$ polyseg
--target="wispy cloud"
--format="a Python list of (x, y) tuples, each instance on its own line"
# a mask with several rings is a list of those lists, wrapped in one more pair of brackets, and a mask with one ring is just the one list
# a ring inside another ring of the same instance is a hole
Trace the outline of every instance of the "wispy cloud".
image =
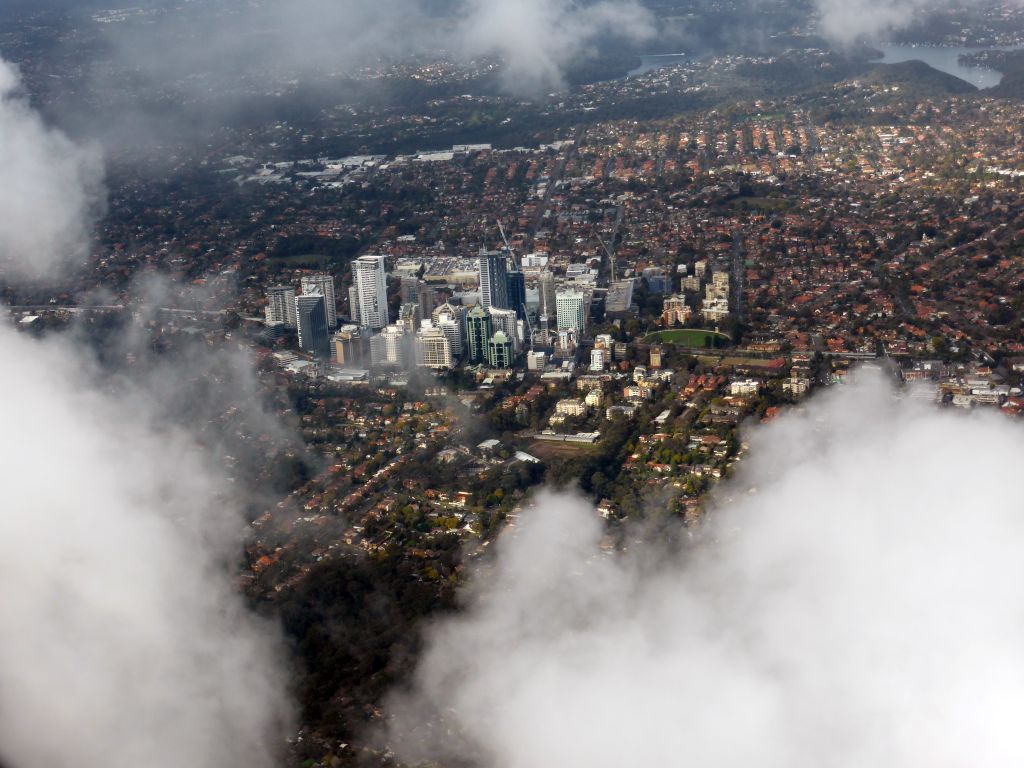
[(594, 53), (600, 41), (619, 40), (640, 41), (654, 37), (654, 16), (636, 0), (610, 0), (584, 5), (568, 0), (466, 0), (465, 21), (459, 27), (459, 47), (470, 55), (497, 54), (507, 63), (502, 76), (506, 88), (512, 92), (532, 94), (563, 88), (566, 67), (580, 56)]
[(0, 272), (22, 278), (38, 278), (79, 261), (88, 248), (91, 221), (102, 200), (100, 195), (103, 173), (101, 157), (95, 148), (75, 144), (59, 131), (46, 127), (23, 91), (18, 70), (0, 58), (0, 244)]
[(908, 768), (925, 764), (998, 766), (1019, 762), (1024, 751), (1016, 716), (1024, 702), (1024, 629), (1017, 615), (1024, 577), (1019, 551), (1024, 532), (1014, 468), (1024, 457), (1018, 426), (993, 417), (965, 417), (894, 399), (889, 386), (870, 378), (813, 400), (802, 414), (791, 414), (752, 436), (752, 448), (738, 479), (726, 484), (698, 548), (666, 557), (646, 547), (616, 558), (600, 553), (601, 524), (590, 505), (576, 498), (542, 493), (518, 529), (501, 541), (494, 571), (484, 572), (463, 616), (437, 624), (431, 633), (413, 694), (397, 695), (390, 704), (392, 734), (405, 758), (467, 758), (503, 768), (557, 765), (573, 768), (648, 764), (860, 766), (875, 763)]
[(821, 0), (815, 0), (821, 19), (821, 31), (830, 39), (849, 44), (860, 40), (871, 39), (895, 29), (903, 28), (913, 20), (915, 13), (928, 8), (934, 8), (943, 5), (942, 1), (927, 0)]
[[(244, 500), (215, 462), (216, 452), (194, 432), (196, 408), (180, 410), (182, 372), (135, 360), (143, 375), (108, 376), (71, 336), (34, 339), (15, 331), (6, 315), (0, 319), (0, 354), (6, 362), (0, 382), (3, 428), (0, 444), (0, 485), (4, 498), (0, 529), (7, 551), (0, 566), (0, 681), (0, 762), (9, 766), (97, 767), (275, 765), (292, 716), (277, 630), (250, 613), (232, 585), (245, 526), (240, 507)], [(90, 241), (91, 214), (101, 205), (99, 156), (44, 125), (20, 91), (15, 70), (0, 61), (0, 249), (8, 281), (53, 279), (73, 266)], [(259, 410), (250, 386), (252, 374), (228, 351), (178, 359), (187, 374), (211, 374), (203, 409), (222, 403)], [(126, 338), (105, 338), (105, 352)]]
[(272, 766), (289, 722), (287, 687), (273, 627), (252, 617), (232, 588), (231, 573), (243, 531), (235, 493), (187, 431), (162, 420), (147, 390), (119, 387), (116, 393), (96, 389), (98, 378), (69, 342), (28, 340), (4, 323), (0, 323), (0, 352), (12, 364), (0, 383), (4, 425), (2, 484), (5, 499), (0, 531), (9, 548), (0, 569), (4, 585), (0, 642), (0, 759), (5, 765), (98, 766)]

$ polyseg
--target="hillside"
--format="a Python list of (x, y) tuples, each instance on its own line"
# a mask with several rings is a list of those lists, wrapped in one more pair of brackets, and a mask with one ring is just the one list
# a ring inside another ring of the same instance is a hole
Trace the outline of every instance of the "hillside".
[(921, 61), (911, 61), (889, 64), (877, 64), (870, 68), (860, 79), (867, 82), (896, 86), (911, 89), (918, 93), (933, 95), (956, 95), (973, 93), (979, 91), (974, 85), (952, 75), (940, 71)]

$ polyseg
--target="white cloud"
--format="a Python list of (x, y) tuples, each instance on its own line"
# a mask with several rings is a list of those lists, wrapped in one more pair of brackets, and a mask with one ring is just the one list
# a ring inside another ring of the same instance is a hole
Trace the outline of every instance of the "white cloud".
[[(6, 547), (0, 563), (0, 759), (3, 765), (89, 768), (274, 766), (291, 718), (277, 630), (252, 616), (232, 587), (244, 526), (238, 505), (243, 501), (175, 410), (181, 397), (180, 368), (169, 375), (140, 358), (138, 366), (163, 376), (104, 377), (72, 337), (35, 340), (14, 331), (6, 317), (0, 317), (0, 355), (6, 363), (0, 382), (3, 428), (0, 434), (0, 536)], [(87, 241), (101, 176), (97, 157), (46, 126), (18, 91), (18, 74), (0, 61), (0, 251), (11, 278), (47, 279), (72, 266)], [(252, 398), (251, 371), (240, 370), (237, 358), (218, 350), (225, 358), (210, 366), (209, 395), (193, 412), (224, 400)], [(133, 339), (106, 340), (105, 353)], [(241, 409), (260, 406), (236, 400)], [(194, 356), (178, 363), (200, 364)]]
[(534, 93), (563, 88), (566, 66), (583, 53), (593, 53), (598, 40), (611, 38), (635, 41), (651, 38), (655, 32), (653, 15), (636, 0), (607, 0), (585, 5), (568, 0), (466, 0), (465, 19), (460, 28), (461, 46), (469, 55), (499, 54), (505, 62), (503, 81), (508, 89), (515, 92)]
[(36, 278), (77, 262), (87, 250), (89, 228), (97, 203), (103, 175), (100, 157), (95, 150), (75, 144), (59, 131), (46, 127), (21, 90), (19, 74), (13, 66), (0, 59), (0, 251), (0, 273), (22, 278)]
[(942, 5), (942, 1), (924, 0), (816, 0), (816, 4), (821, 17), (822, 32), (829, 38), (848, 44), (863, 39), (871, 40), (888, 31), (904, 27), (911, 22), (917, 12)]
[[(215, 124), (222, 114), (257, 93), (260, 83), (289, 79), (311, 82), (334, 75), (355, 75), (360, 67), (375, 66), (382, 59), (407, 57), (411, 54), (440, 54), (464, 60), (485, 55), (499, 55), (505, 63), (501, 83), (510, 93), (536, 95), (563, 87), (566, 67), (580, 56), (597, 52), (597, 45), (653, 37), (655, 25), (652, 14), (637, 0), (602, 0), (580, 4), (571, 0), (451, 0), (445, 4), (420, 0), (257, 0), (219, 4), (165, 4), (144, 23), (107, 24), (106, 43), (113, 53), (113, 70), (97, 64), (93, 72), (93, 87), (117, 101), (117, 72), (130, 72), (133, 78), (142, 78), (152, 94), (178, 93), (176, 107), (195, 112), (202, 125)], [(155, 124), (137, 113), (119, 117), (111, 130), (118, 137), (120, 127), (142, 125), (159, 134), (168, 116), (161, 111)], [(343, 77), (333, 87), (344, 87)]]
[(94, 389), (96, 378), (69, 342), (29, 340), (0, 324), (0, 353), (12, 365), (0, 382), (0, 401), (5, 402), (2, 448), (3, 510), (0, 535), (8, 545), (0, 569), (3, 588), (0, 598), (0, 759), (5, 765), (96, 766), (270, 766), (288, 720), (285, 687), (274, 631), (248, 613), (230, 583), (243, 527), (231, 489), (190, 435), (161, 420), (147, 392), (121, 388), (116, 394)]
[(484, 573), (464, 615), (433, 627), (413, 694), (395, 696), (390, 705), (393, 737), (404, 757), (476, 756), (495, 768), (586, 767), (656, 764), (782, 768), (795, 765), (1006, 766), (1024, 759), (1024, 739), (1016, 722), (1024, 702), (1024, 626), (1018, 611), (1024, 591), (1024, 520), (1015, 468), (1024, 458), (1019, 427), (992, 415), (968, 417), (894, 399), (885, 383), (870, 378), (813, 400), (807, 408), (757, 432), (740, 478), (727, 484), (699, 548), (659, 560), (653, 548), (636, 549), (620, 559), (599, 554), (601, 527), (590, 505), (570, 497), (542, 493), (517, 532), (501, 541), (495, 569)]

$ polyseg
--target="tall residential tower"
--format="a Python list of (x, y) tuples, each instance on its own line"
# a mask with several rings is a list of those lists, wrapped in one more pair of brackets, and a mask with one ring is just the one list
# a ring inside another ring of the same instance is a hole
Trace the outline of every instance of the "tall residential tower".
[(387, 292), (385, 272), (385, 257), (381, 255), (364, 255), (352, 262), (353, 282), (358, 308), (358, 321), (362, 326), (377, 330), (382, 329), (388, 325), (388, 315)]
[(329, 328), (332, 332), (337, 326), (336, 298), (334, 280), (331, 275), (324, 273), (302, 276), (301, 281), (301, 290), (303, 294), (320, 292), (325, 298), (327, 322)]
[(269, 287), (266, 292), (266, 296), (268, 303), (266, 309), (266, 323), (271, 324), (282, 324), (287, 328), (296, 328), (295, 295), (295, 290), (292, 286), (278, 285)]
[(576, 332), (578, 336), (584, 335), (586, 328), (586, 320), (588, 308), (588, 297), (585, 293), (575, 290), (558, 291), (556, 297), (557, 319), (557, 327), (559, 331), (571, 330)]

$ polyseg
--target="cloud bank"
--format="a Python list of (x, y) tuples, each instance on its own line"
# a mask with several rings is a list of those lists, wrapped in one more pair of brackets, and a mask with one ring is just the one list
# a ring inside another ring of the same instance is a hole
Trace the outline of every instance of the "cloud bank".
[(890, 30), (903, 28), (910, 24), (917, 13), (946, 6), (945, 2), (932, 0), (857, 0), (853, 3), (846, 0), (816, 0), (816, 5), (821, 17), (821, 30), (827, 37), (848, 44), (863, 39), (871, 39)]
[(607, 0), (585, 5), (569, 0), (466, 0), (465, 21), (459, 28), (459, 47), (470, 55), (498, 54), (506, 63), (502, 76), (506, 88), (515, 93), (534, 93), (563, 88), (565, 68), (574, 60), (594, 51), (597, 41), (614, 39), (636, 42), (654, 37), (654, 20), (652, 14), (636, 0)]
[(699, 547), (664, 559), (641, 547), (620, 558), (600, 554), (600, 522), (587, 502), (543, 493), (517, 531), (501, 540), (494, 570), (484, 574), (464, 616), (434, 626), (413, 690), (390, 701), (391, 737), (404, 758), (466, 759), (497, 768), (598, 768), (649, 764), (790, 767), (795, 765), (856, 766), (1006, 766), (1024, 759), (1024, 738), (1016, 722), (1024, 702), (1024, 586), (1024, 520), (1015, 468), (1024, 458), (1019, 427), (992, 418), (966, 417), (895, 399), (886, 383), (871, 377), (821, 397), (752, 436), (752, 448), (738, 479), (727, 483)]
[(229, 484), (208, 466), (208, 456), (186, 432), (155, 420), (145, 393), (120, 390), (116, 396), (89, 388), (92, 377), (69, 344), (29, 340), (0, 324), (0, 354), (15, 364), (0, 383), (0, 401), (5, 402), (0, 536), (10, 545), (0, 567), (2, 625), (0, 645), (0, 760), (6, 766), (200, 766), (270, 766), (282, 743), (282, 729), (287, 726), (286, 685), (272, 630), (248, 614), (229, 581), (237, 562), (242, 529)]
[[(130, 123), (159, 133), (161, 121), (181, 119), (178, 113), (185, 106), (205, 121), (229, 108), (243, 112), (247, 100), (265, 99), (302, 85), (332, 93), (350, 77), (372, 75), (382, 62), (418, 55), (444, 55), (463, 62), (483, 56), (498, 56), (504, 63), (500, 84), (512, 94), (534, 96), (564, 87), (565, 68), (579, 58), (597, 52), (600, 44), (651, 37), (655, 26), (652, 14), (637, 0), (599, 0), (590, 3), (571, 0), (262, 0), (180, 4), (158, 1), (155, 7), (102, 27), (110, 59), (93, 65), (91, 86), (124, 111), (135, 110)], [(120, 103), (124, 88), (141, 88), (141, 104)]]
[[(7, 545), (0, 570), (0, 764), (11, 768), (45, 765), (54, 768), (130, 768), (138, 765), (259, 768), (276, 764), (291, 717), (278, 631), (252, 616), (231, 584), (240, 558), (244, 526), (238, 493), (212, 460), (216, 453), (191, 430), (199, 422), (209, 427), (219, 401), (247, 408), (246, 377), (226, 362), (206, 370), (219, 373), (202, 405), (184, 414), (174, 401), (183, 373), (135, 361), (151, 376), (110, 376), (69, 336), (36, 340), (14, 331), (7, 317), (0, 317), (0, 353), (6, 366), (0, 382), (3, 428), (0, 439), (0, 536)], [(0, 62), (0, 246), (9, 278), (46, 278), (73, 262), (87, 238), (100, 173), (94, 156), (45, 126), (20, 94), (14, 70)], [(104, 352), (123, 343), (131, 350), (132, 339), (116, 337), (103, 346)], [(194, 374), (199, 361), (192, 356), (184, 362)]]
[(90, 225), (99, 205), (103, 174), (101, 158), (95, 149), (75, 144), (59, 131), (46, 127), (22, 90), (19, 74), (14, 66), (0, 59), (0, 242), (0, 273), (17, 278), (40, 278), (79, 261), (88, 249)]

